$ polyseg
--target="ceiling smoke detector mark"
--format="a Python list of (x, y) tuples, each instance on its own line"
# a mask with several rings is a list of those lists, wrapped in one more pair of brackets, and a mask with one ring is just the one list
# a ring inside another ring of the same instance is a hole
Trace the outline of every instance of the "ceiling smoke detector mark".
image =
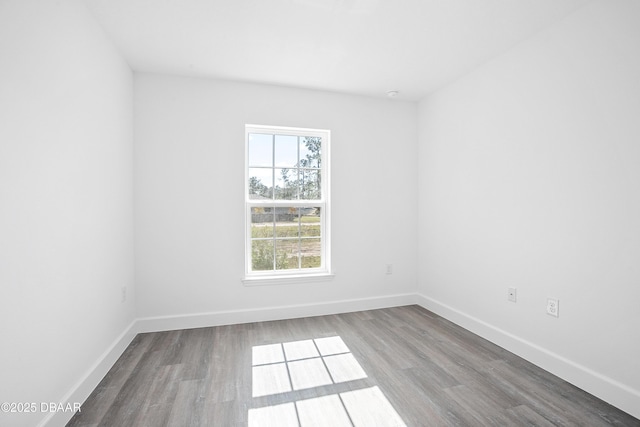
[(558, 299), (548, 298), (547, 301), (547, 307), (546, 309), (548, 314), (552, 316), (557, 317), (559, 316), (559, 303)]

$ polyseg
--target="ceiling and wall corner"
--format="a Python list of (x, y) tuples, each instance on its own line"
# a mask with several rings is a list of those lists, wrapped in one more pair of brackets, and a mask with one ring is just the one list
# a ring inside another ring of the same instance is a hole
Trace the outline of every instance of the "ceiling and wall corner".
[(246, 0), (224, 1), (196, 0), (85, 0), (88, 6), (135, 71), (215, 78), (257, 83), (262, 83), (378, 97), (384, 97), (389, 90), (400, 90), (400, 99), (417, 101), (441, 86), (452, 81), (586, 4), (587, 0), (456, 0), (452, 1), (426, 0), (383, 1), (379, 0)]

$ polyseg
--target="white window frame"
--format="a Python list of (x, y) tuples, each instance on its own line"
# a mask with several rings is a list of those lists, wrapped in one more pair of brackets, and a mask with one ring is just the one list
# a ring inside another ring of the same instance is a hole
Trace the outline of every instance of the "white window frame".
[[(329, 130), (246, 124), (245, 129), (245, 181), (244, 185), (245, 213), (245, 252), (244, 261), (245, 269), (243, 283), (249, 285), (295, 283), (326, 280), (332, 278), (331, 261), (330, 185), (330, 139), (331, 135)], [(249, 135), (254, 133), (306, 137), (322, 137), (320, 174), (321, 173), (320, 199), (308, 200), (282, 200), (278, 199), (264, 200), (249, 199)], [(278, 270), (268, 270), (252, 271), (251, 248), (251, 209), (255, 207), (278, 207), (276, 206), (297, 207), (308, 207), (312, 206), (321, 208), (320, 234), (321, 246), (321, 267), (313, 268)]]

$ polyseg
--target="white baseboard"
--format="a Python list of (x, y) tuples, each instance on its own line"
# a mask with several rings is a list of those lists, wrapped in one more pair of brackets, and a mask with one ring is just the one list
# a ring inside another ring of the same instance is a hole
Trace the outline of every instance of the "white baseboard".
[[(65, 403), (83, 403), (89, 396), (108, 372), (136, 336), (137, 332), (135, 319), (116, 339), (111, 345), (85, 374), (81, 378), (71, 390), (58, 401)], [(75, 413), (67, 411), (61, 411), (59, 412), (50, 412), (38, 425), (38, 427), (61, 427), (65, 426)]]
[(555, 353), (494, 326), (429, 297), (416, 293), (414, 302), (419, 305), (464, 328), (496, 344), (601, 399), (640, 419), (640, 391), (619, 382), (604, 375), (563, 357)]
[[(143, 318), (134, 320), (111, 345), (96, 362), (81, 378), (71, 390), (59, 401), (64, 402), (84, 402), (115, 363), (138, 333), (174, 330), (224, 325), (325, 315), (383, 308), (414, 304), (414, 294), (401, 294), (395, 295), (329, 302), (254, 309), (224, 311), (194, 314)], [(64, 427), (72, 417), (73, 413), (61, 411), (50, 413), (39, 423), (37, 427)]]
[(317, 303), (249, 309), (222, 311), (182, 315), (141, 318), (137, 320), (137, 331), (142, 332), (152, 332), (226, 325), (317, 316), (351, 312), (415, 304), (415, 294), (399, 294), (395, 295)]
[[(438, 301), (420, 294), (400, 294), (394, 295), (309, 304), (226, 311), (170, 316), (140, 318), (133, 321), (66, 395), (59, 402), (84, 402), (131, 342), (137, 333), (175, 330), (305, 317), (326, 315), (417, 304), (500, 346), (640, 419), (640, 392), (632, 388), (570, 360)], [(74, 415), (66, 412), (53, 412), (40, 422), (39, 427), (53, 427), (64, 426)]]

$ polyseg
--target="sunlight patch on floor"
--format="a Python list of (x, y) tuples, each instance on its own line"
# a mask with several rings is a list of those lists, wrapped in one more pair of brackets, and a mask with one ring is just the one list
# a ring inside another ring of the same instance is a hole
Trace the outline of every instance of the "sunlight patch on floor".
[(296, 404), (301, 425), (305, 427), (351, 427), (352, 425), (342, 402), (338, 395), (329, 395), (321, 397), (297, 401)]
[(251, 427), (299, 427), (296, 411), (294, 403), (290, 402), (285, 404), (275, 405), (259, 408), (249, 410), (248, 417), (248, 425)]
[(325, 357), (324, 361), (335, 383), (351, 381), (366, 378), (367, 375), (351, 353), (343, 354)]
[(253, 385), (253, 397), (263, 396), (276, 394), (291, 391), (292, 389), (290, 384), (289, 377), (286, 366), (283, 364), (272, 364), (253, 367), (252, 373)]
[[(252, 348), (252, 397), (281, 395), (283, 400), (287, 400), (286, 393), (294, 391), (325, 387), (321, 394), (332, 390), (325, 388), (336, 384), (365, 379), (367, 375), (347, 346), (339, 336), (329, 337), (257, 346)], [(371, 427), (400, 427), (406, 425), (378, 386), (374, 386), (312, 398), (293, 400), (285, 403), (248, 409), (248, 427)]]
[(288, 366), (292, 384), (294, 390), (299, 390), (317, 387), (325, 385), (332, 384), (333, 382), (323, 362), (320, 358), (314, 358), (312, 359), (301, 360), (288, 363)]
[(290, 361), (303, 359), (312, 358), (320, 356), (320, 355), (313, 340), (303, 340), (305, 341), (300, 341), (283, 343), (283, 345), (287, 361)]
[(379, 388), (377, 386), (369, 388), (357, 390), (339, 394), (352, 420), (355, 427), (364, 427), (368, 426), (385, 427), (390, 427), (405, 426), (403, 421)]
[(254, 366), (268, 364), (273, 363), (284, 362), (284, 356), (281, 344), (274, 344), (272, 345), (254, 346), (252, 350), (252, 365)]

